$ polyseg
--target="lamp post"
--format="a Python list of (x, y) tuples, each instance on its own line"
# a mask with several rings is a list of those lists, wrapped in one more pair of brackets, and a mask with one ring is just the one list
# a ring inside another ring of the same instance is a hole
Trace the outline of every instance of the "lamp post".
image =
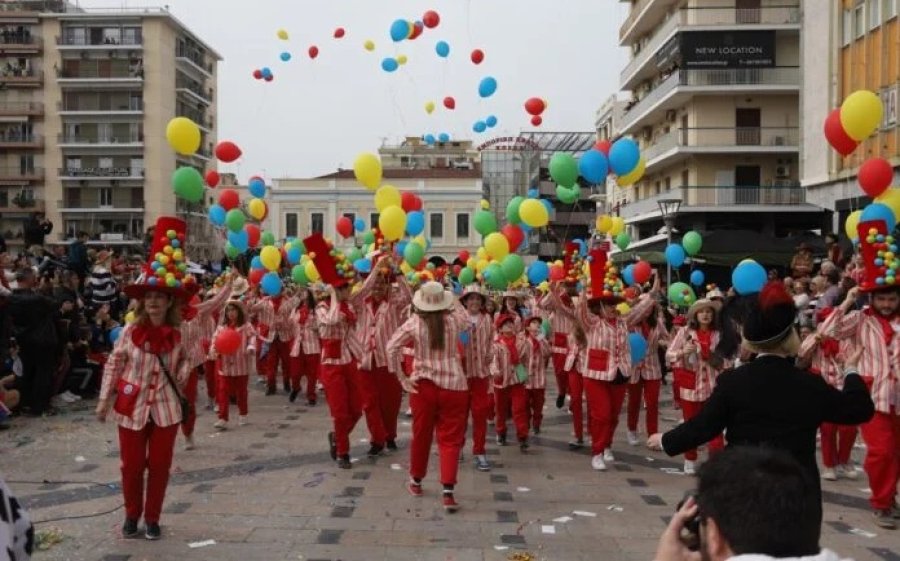
[[(681, 199), (659, 199), (658, 204), (662, 218), (666, 227), (667, 239), (667, 245), (670, 245), (672, 241), (672, 232), (675, 224), (676, 218), (681, 206)], [(672, 268), (667, 259), (667, 291), (671, 284), (671, 278)]]

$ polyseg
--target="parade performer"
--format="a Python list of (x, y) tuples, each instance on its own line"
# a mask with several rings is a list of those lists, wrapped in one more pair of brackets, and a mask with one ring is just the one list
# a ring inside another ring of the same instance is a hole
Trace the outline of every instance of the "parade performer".
[(492, 359), (494, 331), (491, 316), (484, 311), (487, 298), (479, 285), (473, 283), (466, 287), (459, 301), (467, 312), (468, 327), (464, 346), (463, 365), (465, 370), (470, 398), (472, 425), (472, 450), (475, 468), (480, 471), (490, 471), (491, 467), (486, 455), (486, 439), (488, 418), (494, 406), (490, 378), (490, 364)]
[(124, 294), (138, 302), (135, 312), (135, 321), (124, 328), (105, 367), (96, 413), (97, 419), (104, 423), (112, 407), (118, 427), (122, 480), (126, 519), (122, 528), (123, 537), (135, 537), (138, 532), (138, 523), (142, 515), (146, 523), (145, 536), (149, 541), (161, 538), (159, 522), (170, 471), (178, 425), (185, 417), (182, 389), (188, 378), (191, 363), (182, 344), (179, 330), (181, 303), (187, 301), (196, 283), (192, 277), (181, 272), (175, 252), (164, 253), (176, 240), (183, 249), (185, 238), (185, 222), (172, 218), (160, 218), (142, 281), (125, 287)]
[(291, 394), (292, 363), (290, 354), (292, 349), (295, 332), (294, 324), (291, 320), (291, 315), (299, 303), (299, 299), (289, 296), (285, 296), (283, 292), (277, 295), (264, 297), (255, 306), (255, 311), (259, 319), (258, 331), (264, 342), (268, 347), (268, 351), (263, 361), (263, 366), (267, 381), (267, 388), (266, 395), (273, 395), (277, 393), (277, 375), (280, 367), (285, 394)]
[(314, 406), (317, 402), (316, 388), (319, 378), (321, 348), (318, 325), (315, 312), (316, 306), (316, 299), (311, 288), (302, 288), (298, 295), (301, 303), (295, 310), (291, 317), (295, 330), (292, 348), (290, 353), (293, 363), (291, 370), (291, 393), (289, 397), (289, 402), (294, 402), (301, 391), (301, 379), (306, 378), (306, 397), (308, 406)]
[(551, 354), (549, 345), (541, 329), (542, 321), (541, 317), (530, 317), (526, 323), (526, 333), (527, 349), (525, 362), (528, 372), (528, 379), (525, 384), (527, 395), (527, 418), (535, 435), (540, 434), (543, 417), (543, 408), (545, 400), (546, 376), (546, 367)]
[(498, 445), (505, 446), (507, 442), (507, 433), (506, 420), (511, 410), (520, 450), (524, 452), (529, 448), (528, 439), (528, 393), (524, 384), (528, 379), (528, 372), (526, 364), (526, 354), (529, 348), (524, 334), (516, 332), (516, 315), (508, 313), (500, 313), (495, 320), (496, 336), (494, 341), (490, 369), (493, 380), (494, 399), (496, 408), (495, 415), (495, 428)]
[[(423, 495), (422, 481), (426, 475), (433, 438), (437, 436), (440, 466), (440, 479), (443, 486), (442, 505), (447, 512), (456, 512), (459, 506), (454, 497), (460, 454), (464, 445), (469, 405), (469, 393), (458, 350), (459, 337), (469, 326), (465, 311), (460, 307), (454, 307), (454, 295), (436, 282), (425, 282), (413, 296), (414, 313), (397, 331), (387, 344), (389, 367), (409, 394), (413, 417), (410, 451), (410, 481), (406, 487), (412, 496), (419, 497)], [(409, 341), (413, 343), (414, 351), (413, 374), (408, 378), (402, 373), (400, 363), (403, 348)]]
[(226, 330), (233, 330), (239, 335), (240, 341), (235, 352), (230, 354), (220, 354), (213, 344), (208, 357), (216, 361), (217, 379), (218, 420), (212, 425), (219, 430), (224, 430), (228, 427), (230, 398), (235, 395), (239, 414), (238, 421), (239, 426), (247, 425), (249, 376), (256, 356), (255, 344), (257, 339), (256, 331), (248, 321), (244, 304), (239, 300), (233, 299), (225, 306), (222, 323), (213, 334), (213, 342)]
[(569, 443), (569, 450), (580, 450), (584, 445), (584, 381), (583, 377), (585, 369), (584, 353), (587, 347), (587, 337), (583, 328), (572, 319), (573, 325), (566, 342), (568, 352), (563, 366), (568, 388), (570, 395), (569, 405), (573, 426), (573, 438)]
[(627, 439), (629, 444), (635, 446), (641, 443), (638, 434), (638, 423), (642, 399), (646, 407), (645, 424), (648, 436), (658, 432), (659, 398), (662, 379), (662, 365), (660, 361), (660, 348), (667, 346), (669, 337), (662, 311), (658, 304), (654, 304), (654, 309), (648, 314), (647, 319), (639, 324), (637, 330), (646, 341), (646, 356), (633, 367), (633, 376), (628, 386), (627, 425), (628, 430)]

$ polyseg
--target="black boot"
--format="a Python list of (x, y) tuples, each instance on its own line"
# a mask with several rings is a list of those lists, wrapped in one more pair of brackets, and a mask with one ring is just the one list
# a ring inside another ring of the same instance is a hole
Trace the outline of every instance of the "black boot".
[(350, 460), (350, 455), (342, 455), (338, 460), (338, 467), (342, 469), (352, 469), (352, 464)]
[(368, 457), (373, 459), (379, 456), (381, 456), (384, 450), (384, 445), (380, 444), (371, 444), (370, 448), (367, 454)]
[(122, 527), (122, 536), (125, 538), (132, 538), (138, 535), (138, 521), (133, 519), (127, 519), (127, 517)]
[(565, 404), (565, 394), (562, 393), (557, 396), (556, 401), (556, 405), (557, 409), (562, 409)]
[(388, 451), (394, 452), (398, 450), (398, 447), (395, 440), (388, 440), (386, 444), (386, 447)]
[(299, 390), (291, 390), (289, 398), (289, 402), (293, 403), (297, 400), (296, 399), (300, 392)]

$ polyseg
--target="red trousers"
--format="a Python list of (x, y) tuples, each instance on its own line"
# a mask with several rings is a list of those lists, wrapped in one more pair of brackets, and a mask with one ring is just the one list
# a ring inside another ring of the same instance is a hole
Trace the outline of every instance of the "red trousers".
[(359, 392), (354, 380), (356, 367), (352, 362), (344, 365), (322, 365), (320, 371), (333, 424), (338, 456), (348, 455), (350, 449), (349, 436), (362, 415), (362, 406)]
[(566, 353), (553, 353), (552, 358), (554, 373), (557, 384), (557, 391), (558, 395), (564, 395), (568, 394), (568, 374), (565, 369)]
[(291, 389), (298, 392), (301, 388), (301, 378), (305, 377), (307, 381), (306, 392), (306, 397), (308, 401), (317, 401), (316, 387), (319, 376), (320, 362), (320, 354), (306, 354), (295, 357), (291, 357), (292, 366), (290, 371)]
[(838, 425), (830, 423), (824, 423), (820, 426), (821, 440), (821, 449), (823, 464), (826, 468), (834, 468), (835, 466), (847, 464), (849, 462), (852, 448), (856, 438), (858, 427), (854, 426)]
[(527, 438), (529, 429), (528, 398), (528, 393), (523, 383), (519, 383), (503, 388), (494, 388), (495, 403), (496, 407), (495, 416), (495, 430), (497, 435), (507, 435), (506, 422), (511, 406), (513, 422), (516, 430), (517, 439), (521, 441)]
[[(680, 402), (684, 421), (687, 421), (698, 415), (705, 402), (698, 402), (681, 399)], [(721, 433), (708, 443), (708, 451), (710, 455), (718, 452), (724, 450), (724, 440)], [(685, 452), (684, 455), (685, 459), (691, 461), (696, 461), (698, 457), (697, 450), (693, 449)]]
[(540, 429), (543, 418), (543, 408), (545, 400), (545, 389), (541, 388), (542, 389), (527, 389), (527, 417), (529, 420), (531, 427)]
[(673, 402), (680, 407), (681, 404), (680, 387), (675, 378), (674, 373), (672, 376), (672, 382)]
[(486, 446), (487, 424), (488, 417), (494, 406), (493, 401), (493, 397), (490, 393), (490, 378), (468, 378), (468, 382), (472, 422), (472, 438), (473, 442), (472, 451), (473, 455), (482, 455), (486, 454)]
[(387, 367), (377, 367), (372, 370), (357, 369), (355, 376), (356, 383), (361, 394), (362, 407), (370, 434), (370, 443), (383, 446), (387, 440), (395, 440), (397, 436), (397, 423), (402, 400), (402, 388), (396, 376), (390, 373)]
[(613, 384), (612, 382), (583, 378), (584, 389), (588, 403), (589, 422), (592, 444), (592, 455), (601, 454), (610, 447), (624, 400), (628, 384)]
[(193, 434), (196, 421), (196, 404), (198, 388), (199, 374), (199, 368), (190, 371), (188, 380), (183, 390), (185, 398), (189, 401), (190, 405), (188, 419), (180, 425), (182, 433), (187, 437)]
[(868, 478), (871, 491), (870, 504), (874, 509), (883, 510), (890, 509), (896, 498), (898, 482), (900, 478), (900, 412), (893, 409), (890, 414), (876, 411), (872, 420), (860, 426), (862, 435), (867, 447), (867, 451), (863, 466)]
[[(178, 431), (178, 424), (165, 427), (156, 427), (151, 418), (142, 430), (132, 430), (121, 427), (118, 428), (120, 448), (122, 484), (127, 519), (139, 520), (143, 513), (146, 523), (159, 523), (173, 456), (174, 446)], [(144, 495), (144, 471), (147, 471), (146, 499)]]
[(572, 419), (575, 439), (579, 440), (583, 440), (584, 418), (583, 402), (584, 382), (584, 377), (574, 369), (567, 372), (568, 382), (568, 388), (570, 392), (570, 410), (572, 414)]
[(641, 380), (634, 384), (629, 384), (627, 389), (628, 397), (627, 422), (628, 431), (637, 432), (642, 395), (646, 410), (645, 423), (647, 434), (651, 435), (658, 432), (659, 399), (661, 380)]
[(206, 387), (207, 397), (210, 399), (214, 399), (217, 397), (216, 384), (217, 375), (216, 362), (215, 360), (206, 360), (203, 366)]
[(257, 347), (256, 356), (257, 360), (256, 364), (258, 377), (263, 378), (268, 378), (269, 360), (269, 354), (266, 354), (264, 358), (262, 355), (262, 348), (266, 343), (261, 338), (257, 338)]
[(249, 376), (227, 376), (219, 375), (217, 383), (217, 403), (219, 408), (218, 417), (226, 421), (229, 421), (229, 415), (230, 397), (235, 396), (236, 398), (239, 415), (244, 416), (248, 415), (248, 394)]
[(269, 388), (275, 388), (277, 375), (280, 364), (283, 384), (288, 385), (292, 377), (291, 373), (292, 359), (290, 356), (290, 352), (293, 340), (283, 341), (276, 336), (270, 345), (269, 351), (266, 357), (267, 364), (266, 369), (267, 383)]
[(456, 391), (440, 388), (430, 380), (420, 379), (417, 383), (417, 393), (410, 394), (410, 405), (413, 413), (412, 426), (412, 441), (410, 445), (410, 475), (413, 479), (422, 480), (426, 476), (432, 441), (436, 433), (437, 438), (440, 467), (440, 480), (443, 485), (456, 485), (460, 454), (464, 445), (467, 424), (469, 404), (469, 393), (465, 391)]

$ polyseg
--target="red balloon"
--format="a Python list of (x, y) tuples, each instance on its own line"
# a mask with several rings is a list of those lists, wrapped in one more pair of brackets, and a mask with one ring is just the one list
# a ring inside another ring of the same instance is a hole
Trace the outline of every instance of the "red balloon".
[(843, 156), (847, 156), (855, 150), (859, 143), (848, 135), (844, 129), (840, 119), (840, 109), (838, 108), (832, 111), (825, 120), (824, 127), (824, 134), (830, 145), (839, 153)]
[(546, 107), (544, 100), (536, 97), (532, 97), (527, 100), (524, 105), (526, 110), (530, 115), (537, 116), (542, 114)]
[(220, 331), (214, 342), (214, 349), (221, 355), (231, 355), (236, 353), (240, 347), (241, 337), (240, 333), (236, 330), (227, 326), (226, 328)]
[(344, 37), (345, 35), (345, 29), (341, 27), (338, 27), (334, 32), (334, 38), (335, 38), (339, 39)]
[(318, 47), (314, 46), (310, 46), (312, 47), (309, 47), (308, 54), (311, 59), (315, 59), (318, 55), (319, 51)]
[(524, 241), (524, 233), (518, 226), (511, 224), (507, 224), (501, 228), (501, 233), (507, 238), (509, 245), (509, 249), (511, 253), (516, 252)]
[(638, 261), (633, 267), (632, 275), (636, 284), (643, 284), (649, 281), (652, 275), (653, 270), (649, 262), (645, 261)]
[(562, 266), (554, 265), (550, 269), (549, 277), (551, 281), (558, 281), (563, 280), (566, 276), (565, 270)]
[(417, 195), (414, 195), (413, 210), (416, 211), (421, 211), (423, 208), (423, 202), (421, 198)]
[(890, 185), (893, 178), (893, 168), (889, 162), (880, 158), (870, 158), (861, 165), (858, 172), (858, 181), (863, 191), (870, 197), (875, 198), (881, 195)]
[(607, 139), (603, 139), (596, 142), (594, 146), (595, 150), (599, 151), (608, 157), (611, 146), (611, 142)]
[(540, 115), (536, 115), (531, 118), (531, 124), (536, 127), (540, 126), (543, 123), (542, 118)]
[(219, 184), (220, 180), (220, 176), (218, 172), (214, 170), (210, 170), (205, 177), (205, 181), (207, 185), (211, 188), (215, 188)]
[(236, 208), (240, 205), (240, 198), (238, 192), (232, 189), (224, 189), (220, 191), (219, 198), (219, 205), (223, 207), (227, 211)]
[(463, 264), (467, 263), (470, 257), (470, 253), (466, 250), (463, 250), (459, 252), (458, 257), (459, 259)]
[(446, 108), (451, 110), (455, 109), (456, 103), (454, 98), (449, 96), (444, 98), (443, 103)]
[(274, 80), (274, 76), (272, 75), (268, 75), (264, 77), (264, 78), (266, 82), (271, 82)]
[(229, 163), (233, 162), (241, 157), (242, 153), (239, 147), (231, 141), (222, 141), (217, 144), (215, 151), (215, 155), (221, 162)]
[(424, 26), (422, 21), (416, 21), (413, 26), (413, 33), (409, 36), (409, 40), (414, 40), (421, 36), (424, 31)]
[(248, 275), (248, 279), (251, 285), (258, 285), (266, 273), (266, 269), (252, 269)]
[(453, 266), (452, 270), (455, 277), (458, 277), (463, 267), (457, 264)]
[(354, 228), (352, 221), (347, 216), (343, 216), (338, 219), (336, 226), (336, 230), (342, 237), (347, 238), (352, 237)]
[(410, 212), (414, 210), (416, 195), (411, 192), (405, 191), (401, 193), (401, 205), (402, 209), (406, 212)]
[(245, 224), (245, 230), (248, 235), (248, 247), (253, 248), (257, 247), (259, 243), (261, 234), (260, 228), (255, 224)]
[(474, 64), (478, 65), (483, 61), (485, 57), (484, 52), (480, 49), (476, 49), (471, 52), (471, 60)]
[(253, 77), (258, 80), (263, 78), (263, 75), (261, 70), (260, 69), (256, 69), (253, 73)]
[(438, 13), (433, 10), (428, 10), (424, 15), (422, 20), (425, 26), (431, 29), (435, 28), (439, 25), (440, 21), (440, 17)]

